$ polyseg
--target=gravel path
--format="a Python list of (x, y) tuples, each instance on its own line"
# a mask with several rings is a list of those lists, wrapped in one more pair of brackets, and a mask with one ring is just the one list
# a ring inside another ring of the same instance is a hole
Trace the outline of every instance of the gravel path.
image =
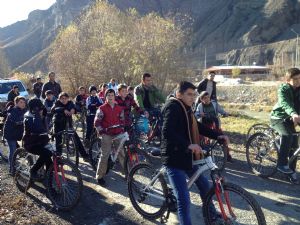
[[(84, 190), (79, 204), (70, 212), (57, 212), (51, 206), (49, 201), (44, 194), (44, 186), (40, 184), (30, 189), (27, 197), (16, 189), (13, 180), (7, 173), (6, 165), (0, 161), (0, 198), (4, 200), (4, 196), (18, 199), (26, 209), (22, 218), (11, 220), (11, 215), (14, 211), (5, 206), (7, 202), (0, 201), (0, 224), (26, 224), (18, 221), (28, 221), (28, 216), (31, 215), (29, 218), (34, 218), (37, 216), (38, 223), (30, 223), (33, 224), (61, 224), (65, 225), (70, 224), (86, 225), (129, 224), (160, 224), (159, 221), (149, 221), (145, 220), (136, 213), (132, 206), (128, 197), (126, 183), (123, 177), (119, 172), (111, 171), (106, 179), (107, 183), (107, 187), (101, 187), (97, 185), (94, 179), (94, 173), (89, 165), (82, 162), (80, 168), (84, 181)], [(234, 164), (229, 164), (224, 175), (227, 180), (233, 183), (238, 184), (252, 193), (262, 207), (268, 224), (273, 225), (285, 225), (300, 224), (300, 186), (292, 185), (288, 183), (282, 175), (277, 174), (271, 179), (264, 179), (254, 176), (247, 167), (244, 147), (240, 144), (232, 144)], [(194, 186), (191, 192), (193, 224), (203, 224), (201, 206), (201, 201)], [(176, 215), (172, 214), (167, 224), (178, 224)], [(20, 206), (15, 213), (21, 214), (22, 209)], [(29, 211), (27, 218), (25, 213)]]

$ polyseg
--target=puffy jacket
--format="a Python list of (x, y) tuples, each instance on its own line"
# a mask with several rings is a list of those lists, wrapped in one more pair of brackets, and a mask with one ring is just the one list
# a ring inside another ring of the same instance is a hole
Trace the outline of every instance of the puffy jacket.
[(7, 118), (4, 127), (4, 137), (8, 140), (18, 140), (18, 141), (22, 139), (24, 127), (23, 123), (25, 110), (20, 109), (20, 108), (15, 106), (15, 107), (10, 108), (7, 113)]
[(25, 113), (24, 120), (24, 128), (25, 132), (23, 137), (23, 141), (24, 147), (27, 151), (30, 151), (31, 149), (40, 145), (42, 146), (46, 145), (49, 141), (47, 130), (46, 122), (45, 119), (42, 119), (39, 113), (34, 113), (34, 114), (29, 111)]
[(101, 99), (97, 96), (89, 96), (86, 101), (86, 107), (88, 110), (88, 115), (94, 115), (96, 114), (97, 108), (99, 108), (103, 103)]
[[(149, 90), (149, 100), (152, 107), (152, 108), (156, 106), (154, 105), (158, 103), (163, 103), (165, 102), (165, 98), (164, 97), (158, 89), (153, 85), (151, 86), (146, 88)], [(142, 109), (146, 108), (144, 107), (145, 89), (146, 87), (142, 84), (141, 84), (137, 86), (134, 91), (134, 98), (139, 107), (141, 107)]]
[(124, 125), (124, 112), (122, 107), (116, 104), (112, 107), (110, 104), (106, 103), (105, 104), (99, 107), (96, 114), (94, 124), (99, 133), (101, 134), (116, 135), (122, 133), (124, 129), (122, 128), (117, 128), (106, 130), (106, 128), (116, 125)]

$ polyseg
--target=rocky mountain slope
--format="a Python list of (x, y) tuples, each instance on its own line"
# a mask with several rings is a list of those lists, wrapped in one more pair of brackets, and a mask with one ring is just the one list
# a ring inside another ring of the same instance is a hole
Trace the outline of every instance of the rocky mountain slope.
[[(188, 50), (190, 53), (190, 64), (194, 67), (200, 67), (204, 57), (204, 49), (206, 49), (208, 61), (208, 65), (220, 63), (224, 60), (224, 55), (219, 55), (219, 61), (215, 60), (218, 53), (224, 53), (234, 49), (243, 49), (250, 46), (273, 43), (279, 41), (295, 38), (295, 34), (290, 30), (293, 29), (300, 33), (300, 0), (226, 0), (226, 1), (214, 0), (109, 0), (110, 3), (115, 5), (122, 10), (130, 8), (136, 8), (141, 14), (145, 14), (154, 11), (164, 16), (173, 15), (189, 15), (192, 19), (192, 32)], [(55, 4), (47, 10), (38, 10), (31, 12), (27, 20), (21, 21), (4, 28), (0, 28), (0, 45), (5, 51), (12, 68), (16, 68), (31, 72), (38, 70), (46, 70), (46, 63), (47, 49), (55, 37), (60, 28), (65, 26), (78, 16), (94, 0), (58, 0)], [(231, 63), (237, 63), (246, 64), (249, 60), (249, 54), (256, 61), (262, 64), (268, 63), (273, 64), (278, 53), (277, 45), (275, 44), (268, 49), (267, 58), (265, 50), (261, 53), (260, 51), (253, 53), (248, 50), (246, 56), (240, 57), (240, 54), (231, 52)]]

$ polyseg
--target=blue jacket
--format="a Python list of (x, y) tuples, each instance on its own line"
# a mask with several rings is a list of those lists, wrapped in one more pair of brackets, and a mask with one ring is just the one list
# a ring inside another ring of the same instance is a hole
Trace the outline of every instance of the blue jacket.
[(88, 115), (96, 115), (96, 112), (99, 107), (103, 104), (102, 100), (97, 96), (89, 96), (86, 101), (86, 107), (88, 110)]
[(8, 140), (18, 140), (18, 141), (22, 139), (24, 127), (23, 122), (25, 110), (20, 109), (20, 108), (15, 106), (15, 107), (10, 108), (7, 113), (7, 118), (4, 127), (4, 137)]
[(26, 150), (30, 151), (30, 149), (36, 146), (42, 145), (42, 146), (46, 145), (49, 141), (46, 123), (44, 119), (43, 120), (39, 114), (40, 113), (34, 113), (34, 114), (29, 111), (25, 113), (24, 119), (24, 123), (25, 133), (23, 137), (23, 143)]

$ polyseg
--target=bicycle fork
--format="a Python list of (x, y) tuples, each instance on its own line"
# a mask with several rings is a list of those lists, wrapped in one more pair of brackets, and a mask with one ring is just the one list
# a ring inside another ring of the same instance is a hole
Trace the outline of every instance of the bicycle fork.
[(224, 199), (229, 213), (231, 218), (236, 218), (236, 217), (232, 209), (230, 201), (228, 192), (224, 190), (222, 185), (223, 179), (224, 178), (217, 178), (215, 181), (215, 191), (218, 203), (221, 211), (222, 217), (225, 220), (223, 221), (228, 221), (229, 219), (225, 211), (224, 203), (223, 205), (222, 195), (224, 195)]
[(58, 165), (57, 162), (57, 158), (54, 158), (53, 164), (55, 175), (55, 180), (57, 185), (60, 190), (62, 186), (62, 184), (59, 178), (58, 173), (60, 171), (62, 175), (62, 180), (64, 183), (66, 179), (65, 178), (64, 170), (63, 169), (63, 165)]

